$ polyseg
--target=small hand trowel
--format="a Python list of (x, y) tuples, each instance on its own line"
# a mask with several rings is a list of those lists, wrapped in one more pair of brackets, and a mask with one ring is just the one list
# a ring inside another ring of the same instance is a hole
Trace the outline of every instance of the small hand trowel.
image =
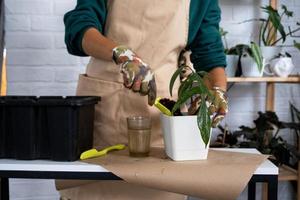
[(116, 150), (121, 150), (125, 149), (126, 146), (122, 144), (117, 144), (119, 145), (115, 145), (111, 146), (99, 151), (96, 149), (91, 149), (86, 151), (81, 154), (80, 159), (83, 160), (87, 159), (92, 158), (98, 157), (106, 155), (109, 151)]
[(157, 97), (155, 101), (154, 106), (160, 110), (163, 114), (170, 116), (172, 116), (172, 114), (170, 110), (162, 104), (160, 102), (161, 98), (159, 97)]

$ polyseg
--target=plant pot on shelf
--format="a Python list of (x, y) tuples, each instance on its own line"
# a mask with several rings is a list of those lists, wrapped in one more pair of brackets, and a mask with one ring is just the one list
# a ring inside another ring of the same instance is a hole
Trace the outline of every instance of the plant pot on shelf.
[(205, 146), (205, 144), (202, 139), (197, 123), (197, 115), (187, 116), (168, 116), (161, 113), (161, 121), (164, 141), (165, 147), (165, 151), (168, 157), (175, 161), (194, 160), (202, 160), (207, 159), (209, 145)]
[(241, 58), (241, 64), (242, 72), (243, 76), (248, 77), (262, 77), (263, 75), (263, 71), (265, 70), (259, 70), (257, 64), (252, 57), (248, 56)]
[(235, 77), (236, 71), (237, 71), (238, 59), (239, 57), (236, 55), (226, 55), (227, 68), (226, 66), (225, 70), (227, 77)]
[(282, 47), (276, 46), (262, 46), (260, 47), (264, 60), (265, 58), (266, 63), (268, 63), (273, 59), (282, 51)]

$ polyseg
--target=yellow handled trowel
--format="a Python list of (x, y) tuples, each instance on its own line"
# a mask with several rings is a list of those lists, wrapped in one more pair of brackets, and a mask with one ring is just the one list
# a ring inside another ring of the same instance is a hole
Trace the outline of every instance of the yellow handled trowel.
[(161, 98), (159, 97), (157, 97), (155, 101), (154, 106), (160, 110), (163, 114), (170, 116), (172, 116), (172, 115), (171, 111), (162, 104), (160, 102)]
[(118, 144), (118, 145), (111, 146), (99, 151), (96, 149), (91, 149), (86, 151), (81, 154), (80, 159), (83, 160), (87, 159), (92, 158), (98, 157), (106, 155), (109, 151), (116, 150), (121, 150), (125, 149), (126, 146), (122, 144)]

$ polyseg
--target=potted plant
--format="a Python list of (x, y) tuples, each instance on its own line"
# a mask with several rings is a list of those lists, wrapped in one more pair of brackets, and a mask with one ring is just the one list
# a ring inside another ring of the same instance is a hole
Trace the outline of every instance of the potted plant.
[[(250, 21), (260, 21), (261, 23), (259, 31), (259, 47), (260, 45), (262, 50), (263, 56), (266, 60), (268, 62), (281, 52), (282, 47), (277, 44), (284, 44), (288, 36), (289, 37), (295, 37), (293, 33), (300, 31), (300, 27), (293, 29), (289, 26), (285, 27), (282, 22), (285, 17), (289, 18), (293, 17), (293, 12), (288, 10), (287, 6), (283, 5), (281, 7), (282, 11), (283, 12), (279, 12), (276, 8), (275, 10), (272, 6), (265, 6), (260, 8), (267, 14), (267, 17), (265, 18), (254, 19), (245, 21), (245, 22)], [(278, 38), (276, 38), (276, 33), (280, 34)], [(295, 25), (300, 26), (299, 21)]]
[(240, 130), (229, 132), (228, 128), (220, 126), (218, 127), (222, 133), (218, 135), (216, 140), (213, 144), (214, 147), (225, 146), (232, 148), (254, 148), (258, 149), (261, 153), (266, 154), (270, 154), (272, 155), (271, 159), (274, 163), (279, 164), (293, 165), (292, 160), (289, 158), (294, 158), (298, 161), (300, 159), (300, 155), (297, 149), (297, 147), (288, 143), (280, 135), (280, 130), (287, 129), (291, 129), (295, 131), (295, 135), (299, 135), (300, 127), (300, 112), (294, 105), (290, 104), (290, 108), (292, 116), (292, 122), (286, 122), (280, 121), (278, 117), (275, 112), (267, 111), (265, 113), (261, 112), (258, 113), (258, 118), (253, 121), (255, 125), (254, 127), (240, 126)]
[(222, 28), (220, 28), (219, 31), (223, 41), (224, 45), (225, 52), (226, 56), (226, 60), (227, 66), (225, 69), (225, 70), (227, 77), (234, 77), (238, 74), (236, 74), (238, 63), (238, 55), (233, 53), (234, 52), (230, 52), (229, 49), (226, 35), (227, 37), (228, 32), (226, 31)]
[[(212, 98), (212, 97), (208, 89), (204, 83), (203, 77), (206, 74), (202, 72), (193, 72), (181, 84), (178, 90), (178, 97), (177, 102), (165, 99), (158, 101), (170, 110), (170, 112), (165, 114), (161, 114), (161, 120), (166, 154), (172, 159), (176, 161), (189, 160), (196, 160), (207, 159), (212, 123), (206, 102), (207, 98)], [(180, 111), (180, 107), (181, 107), (195, 97), (202, 98), (196, 115), (189, 115)], [(175, 81), (185, 66), (182, 66), (176, 70), (171, 79), (169, 89), (172, 97), (173, 86)]]
[(239, 56), (238, 61), (238, 66), (237, 73), (242, 74), (247, 77), (260, 77), (263, 75), (264, 67), (264, 60), (260, 48), (255, 42), (251, 42), (250, 46), (246, 44), (239, 44), (229, 50), (228, 52)]

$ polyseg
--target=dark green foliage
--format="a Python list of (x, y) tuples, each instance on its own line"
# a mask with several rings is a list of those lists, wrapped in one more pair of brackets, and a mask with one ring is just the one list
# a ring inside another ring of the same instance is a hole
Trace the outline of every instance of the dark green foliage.
[[(200, 106), (197, 113), (197, 124), (199, 128), (201, 136), (206, 146), (209, 141), (211, 130), (211, 124), (212, 124), (206, 101), (207, 98), (213, 98), (208, 89), (204, 83), (203, 78), (206, 74), (205, 72), (194, 72), (188, 76), (185, 81), (183, 81), (178, 91), (178, 99), (172, 109), (172, 115), (174, 115), (176, 111), (178, 111), (183, 104), (184, 104), (193, 97), (200, 96), (202, 100), (200, 103)], [(187, 66), (183, 65), (176, 70), (171, 79), (169, 87), (171, 96), (174, 85), (175, 81), (179, 76), (181, 71)]]
[[(253, 121), (255, 125), (254, 127), (240, 126), (240, 130), (232, 132), (229, 131), (226, 135), (225, 144), (224, 146), (246, 148), (254, 148), (258, 149), (261, 153), (268, 154), (272, 154), (276, 159), (273, 161), (277, 164), (284, 164), (291, 165), (290, 158), (298, 160), (300, 159), (300, 155), (295, 145), (288, 144), (279, 134), (280, 130), (285, 129), (291, 129), (295, 130), (295, 132), (299, 137), (300, 131), (300, 113), (298, 109), (290, 103), (290, 108), (292, 116), (292, 122), (281, 122), (275, 112), (268, 111), (264, 113), (259, 112), (259, 117)], [(219, 143), (225, 135), (219, 134), (217, 142)], [(219, 125), (219, 129), (224, 133), (224, 128)], [(237, 140), (243, 136), (243, 141), (239, 141)]]

